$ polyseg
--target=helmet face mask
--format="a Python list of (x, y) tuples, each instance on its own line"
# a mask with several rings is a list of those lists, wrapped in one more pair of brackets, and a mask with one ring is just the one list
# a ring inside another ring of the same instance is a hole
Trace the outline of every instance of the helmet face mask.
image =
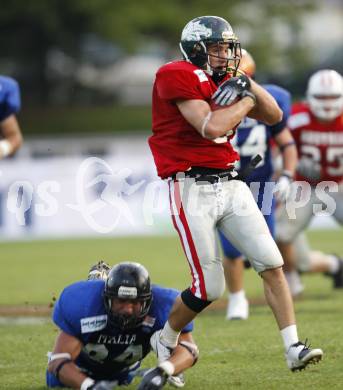
[[(104, 290), (104, 301), (105, 307), (108, 317), (108, 321), (114, 326), (123, 330), (129, 330), (137, 327), (141, 325), (150, 308), (152, 300), (152, 295), (149, 275), (147, 271), (141, 264), (127, 262), (118, 264), (112, 268), (107, 278)], [(133, 307), (131, 311), (122, 309), (127, 304)]]
[(311, 111), (313, 115), (322, 121), (332, 121), (343, 113), (343, 78), (337, 71), (326, 69), (328, 70), (321, 70), (315, 73), (310, 77), (307, 90), (307, 99)]
[[(238, 67), (241, 56), (241, 51), (240, 44), (230, 25), (225, 19), (214, 16), (203, 16), (191, 20), (185, 27), (182, 32), (180, 45), (180, 49), (185, 60), (192, 63), (196, 66), (205, 70), (208, 74), (223, 77), (226, 73), (231, 72), (235, 75)], [(214, 47), (217, 47), (217, 55), (214, 54)], [(219, 61), (220, 66), (216, 65)]]

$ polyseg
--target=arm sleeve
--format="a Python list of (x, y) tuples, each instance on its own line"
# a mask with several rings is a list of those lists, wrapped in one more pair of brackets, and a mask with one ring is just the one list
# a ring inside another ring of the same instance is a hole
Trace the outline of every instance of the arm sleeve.
[(1, 86), (0, 94), (1, 98), (0, 105), (0, 121), (4, 120), (11, 115), (17, 113), (20, 109), (21, 105), (20, 92), (18, 83), (14, 79), (7, 77), (0, 77), (0, 88)]
[(179, 100), (202, 99), (204, 98), (201, 91), (199, 84), (199, 80), (197, 76), (193, 73), (189, 71), (181, 70), (174, 70), (168, 72), (164, 71), (164, 72), (157, 73), (156, 77), (157, 89), (159, 95), (162, 99), (174, 101)]
[(274, 137), (280, 133), (287, 126), (287, 122), (290, 115), (291, 107), (291, 96), (289, 92), (285, 89), (275, 85), (266, 85), (265, 87), (268, 92), (274, 97), (283, 113), (282, 120), (278, 123), (270, 127), (271, 135)]

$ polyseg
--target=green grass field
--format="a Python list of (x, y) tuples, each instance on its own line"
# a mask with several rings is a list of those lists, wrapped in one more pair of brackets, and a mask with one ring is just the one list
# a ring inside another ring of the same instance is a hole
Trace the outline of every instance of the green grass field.
[[(208, 310), (200, 315), (196, 322), (194, 334), (201, 353), (199, 363), (187, 373), (187, 389), (200, 390), (215, 389), (291, 389), (295, 388), (310, 389), (343, 389), (343, 291), (332, 291), (330, 280), (320, 275), (304, 276), (306, 289), (303, 298), (295, 303), (300, 337), (308, 337), (314, 346), (321, 346), (325, 354), (323, 362), (303, 372), (294, 374), (288, 371), (283, 356), (283, 348), (280, 336), (269, 308), (263, 305), (252, 306), (250, 320), (242, 322), (224, 322), (224, 310)], [(144, 263), (150, 271), (153, 282), (182, 289), (189, 281), (187, 266), (177, 237), (101, 239), (8, 243), (1, 243), (0, 262), (0, 309), (15, 305), (26, 306), (48, 307), (66, 284), (85, 278), (90, 265), (100, 259), (113, 263), (125, 260), (135, 260)], [(22, 323), (16, 318), (0, 322), (0, 389), (22, 390), (27, 389), (45, 390), (46, 352), (51, 349), (57, 330), (49, 321), (39, 318), (33, 323)], [(330, 252), (343, 253), (342, 229), (333, 231), (312, 231), (309, 237), (314, 248)], [(250, 298), (262, 297), (262, 285), (259, 277), (250, 269), (246, 274), (246, 289)], [(154, 365), (154, 356), (149, 356), (145, 361), (144, 366)], [(136, 388), (136, 383), (126, 388), (130, 390)]]

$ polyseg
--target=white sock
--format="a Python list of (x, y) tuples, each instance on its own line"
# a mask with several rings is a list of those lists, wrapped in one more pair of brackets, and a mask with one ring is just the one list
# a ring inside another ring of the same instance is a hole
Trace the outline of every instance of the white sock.
[(180, 331), (176, 331), (170, 327), (169, 322), (170, 321), (167, 321), (161, 333), (161, 339), (164, 345), (171, 348), (175, 348), (177, 345), (179, 336), (181, 332)]
[(298, 342), (299, 341), (297, 332), (297, 328), (295, 324), (293, 325), (288, 326), (280, 331), (281, 335), (282, 336), (286, 352), (287, 352), (291, 345), (292, 345)]
[(245, 299), (245, 293), (244, 289), (243, 289), (239, 291), (234, 293), (229, 293), (229, 300), (233, 301), (234, 300), (240, 300)]
[(338, 271), (340, 263), (337, 257), (333, 255), (328, 255), (329, 263), (329, 268), (328, 270), (330, 274), (334, 274)]

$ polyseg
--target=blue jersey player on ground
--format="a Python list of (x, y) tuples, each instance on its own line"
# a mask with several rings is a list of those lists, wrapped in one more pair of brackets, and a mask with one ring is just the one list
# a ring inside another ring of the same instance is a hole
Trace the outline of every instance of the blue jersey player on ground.
[(16, 114), (19, 112), (21, 104), (20, 97), (20, 92), (18, 84), (15, 80), (9, 77), (0, 76), (0, 160), (16, 152), (20, 147), (22, 143), (22, 136), (19, 125), (16, 118)]
[[(285, 126), (291, 109), (291, 98), (289, 92), (278, 86), (269, 84), (264, 86), (275, 99), (283, 112), (283, 118), (281, 122), (273, 126), (268, 126), (249, 117), (242, 121), (232, 142), (240, 157), (240, 164), (238, 168), (241, 172), (248, 166), (250, 161), (255, 155), (260, 154), (263, 159), (259, 164), (245, 179), (253, 193), (260, 209), (264, 215), (267, 223), (272, 234), (274, 234), (274, 205), (273, 194), (280, 201), (286, 200), (297, 164), (297, 151), (291, 133)], [(241, 253), (220, 233), (220, 237), (224, 253), (224, 267), (226, 282), (229, 289), (229, 300), (226, 319), (248, 319), (248, 304), (243, 287), (243, 275), (244, 265)], [(275, 184), (272, 177), (274, 172), (272, 160), (271, 145), (272, 139), (281, 151), (283, 162), (283, 171)], [(248, 51), (242, 50), (242, 59), (239, 68), (251, 77), (255, 72), (255, 63)]]
[[(155, 285), (151, 286), (147, 270), (140, 264), (127, 262), (117, 264), (109, 272), (101, 261), (90, 273), (91, 280), (77, 282), (65, 288), (56, 303), (53, 314), (53, 320), (60, 330), (53, 351), (50, 355), (47, 373), (47, 387), (68, 387), (84, 390), (109, 390), (121, 385), (127, 385), (143, 370), (138, 370), (142, 360), (152, 349), (156, 352), (158, 359), (158, 366), (150, 370), (146, 370), (138, 389), (143, 390), (159, 390), (168, 382), (177, 387), (182, 387), (184, 383), (180, 374), (196, 362), (198, 351), (191, 334), (193, 324), (189, 324), (184, 329), (177, 348), (167, 356), (158, 348), (156, 340), (168, 317), (170, 309), (179, 293), (175, 290), (165, 288)], [(99, 268), (102, 273), (99, 280), (93, 275), (99, 272)]]

